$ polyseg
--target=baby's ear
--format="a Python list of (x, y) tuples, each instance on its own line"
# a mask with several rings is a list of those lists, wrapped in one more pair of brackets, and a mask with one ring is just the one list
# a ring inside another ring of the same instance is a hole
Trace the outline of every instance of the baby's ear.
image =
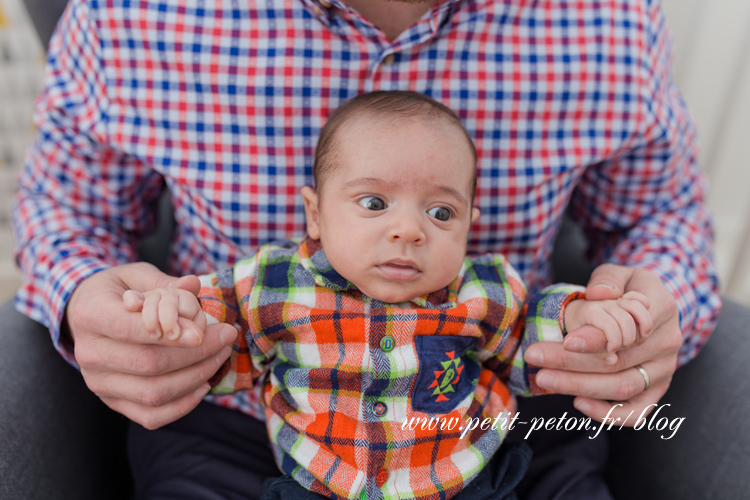
[(316, 192), (309, 186), (304, 186), (300, 192), (303, 197), (306, 217), (307, 233), (311, 239), (318, 240), (320, 236), (319, 207), (318, 206), (319, 198)]
[(471, 223), (473, 223), (479, 218), (480, 214), (480, 209), (477, 207), (472, 207), (471, 219)]

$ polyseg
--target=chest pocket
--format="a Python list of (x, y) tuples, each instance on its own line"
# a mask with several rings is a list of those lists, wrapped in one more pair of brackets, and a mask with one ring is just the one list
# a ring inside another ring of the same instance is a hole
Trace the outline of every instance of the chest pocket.
[(421, 335), (414, 337), (419, 364), (419, 371), (412, 392), (412, 406), (414, 410), (429, 413), (449, 413), (468, 395), (474, 391), (480, 371), (480, 364), (469, 352), (477, 342), (476, 338), (460, 336)]

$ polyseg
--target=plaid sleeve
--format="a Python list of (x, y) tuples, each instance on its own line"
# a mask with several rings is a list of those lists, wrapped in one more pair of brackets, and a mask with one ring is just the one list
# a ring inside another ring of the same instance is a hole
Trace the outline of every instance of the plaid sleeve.
[(529, 346), (537, 342), (550, 341), (562, 342), (565, 333), (564, 322), (565, 306), (573, 300), (585, 298), (585, 288), (574, 285), (564, 284), (555, 284), (545, 288), (538, 293), (529, 297), (521, 317), (514, 326), (520, 339), (519, 346), (512, 360), (508, 374), (508, 385), (514, 393), (525, 396), (549, 393), (536, 385), (535, 378), (540, 368), (536, 366), (528, 364), (524, 359), (525, 352)]
[(693, 121), (672, 79), (671, 70), (671, 44), (659, 2), (653, 0), (649, 3), (645, 26), (641, 31), (642, 61), (638, 65), (640, 94), (639, 111), (640, 133), (634, 138), (628, 150), (607, 161), (589, 167), (571, 200), (571, 215), (584, 228), (591, 244), (591, 256), (596, 263), (608, 262), (621, 265), (644, 267), (656, 273), (676, 298), (680, 315), (680, 325), (685, 336), (680, 355), (680, 363), (684, 363), (696, 355), (714, 328), (721, 306), (712, 246), (713, 234), (712, 223), (705, 204), (706, 180), (697, 163), (697, 142)]
[[(494, 335), (484, 343), (484, 347), (479, 354), (487, 367), (495, 371), (503, 380), (507, 380), (508, 386), (513, 393), (521, 395), (543, 394), (547, 392), (536, 386), (535, 376), (539, 368), (525, 363), (524, 356), (526, 349), (534, 343), (544, 341), (562, 341), (564, 329), (564, 308), (570, 301), (584, 297), (585, 288), (573, 285), (559, 284), (548, 286), (536, 294), (528, 296), (519, 274), (502, 255), (493, 255), (496, 274), (496, 284), (486, 279), (482, 281), (486, 296), (488, 313), (485, 318), (483, 330), (490, 331), (489, 326), (494, 331)], [(483, 267), (473, 264), (471, 273), (475, 275)]]
[(106, 88), (106, 71), (94, 12), (84, 0), (71, 0), (50, 43), (44, 88), (35, 105), (34, 118), (38, 131), (36, 140), (27, 154), (12, 206), (12, 219), (16, 242), (15, 255), (23, 275), (24, 282), (16, 297), (16, 306), (19, 311), (49, 327), (56, 347), (69, 362), (75, 364), (71, 347), (60, 343), (60, 326), (67, 302), (73, 290), (82, 280), (103, 269), (135, 260), (137, 242), (141, 235), (154, 225), (154, 206), (163, 187), (162, 177), (135, 158), (124, 155), (109, 145), (107, 122), (109, 103)]
[(256, 344), (248, 345), (248, 338), (255, 338), (250, 335), (249, 316), (248, 309), (255, 284), (259, 262), (262, 261), (263, 247), (252, 256), (239, 262), (232, 268), (228, 268), (213, 274), (200, 277), (202, 287), (199, 293), (199, 298), (202, 308), (206, 314), (208, 324), (225, 323), (234, 325), (238, 332), (231, 356), (209, 382), (212, 388), (211, 394), (227, 394), (254, 387), (254, 383), (263, 372), (265, 368), (266, 353), (260, 352)]

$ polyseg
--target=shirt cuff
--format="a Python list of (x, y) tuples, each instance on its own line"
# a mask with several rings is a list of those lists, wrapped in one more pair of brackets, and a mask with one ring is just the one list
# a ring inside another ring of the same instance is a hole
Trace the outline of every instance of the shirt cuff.
[(709, 279), (693, 279), (692, 275), (684, 279), (667, 263), (657, 260), (641, 263), (640, 267), (654, 273), (666, 287), (675, 299), (679, 316), (679, 324), (683, 337), (683, 343), (678, 354), (678, 366), (682, 366), (695, 357), (708, 340), (718, 321), (718, 316), (722, 308), (721, 298), (715, 289), (719, 286)]
[(565, 309), (568, 304), (574, 300), (585, 299), (585, 287), (581, 290), (576, 290), (569, 294), (563, 301), (560, 307), (560, 311), (558, 320), (561, 331), (564, 339), (568, 332), (566, 327), (564, 318), (565, 314)]
[(561, 284), (555, 284), (545, 288), (529, 301), (527, 313), (527, 334), (531, 337), (527, 340), (531, 343), (547, 341), (554, 341), (561, 342), (565, 333), (564, 322), (564, 307), (573, 300), (585, 298), (585, 288), (577, 285)]
[(83, 280), (100, 271), (111, 268), (111, 264), (96, 258), (84, 256), (65, 259), (52, 266), (45, 276), (38, 276), (35, 281), (25, 283), (18, 292), (15, 298), (15, 306), (18, 311), (36, 321), (40, 322), (49, 329), (54, 346), (66, 361), (78, 369), (81, 369), (76, 362), (72, 345), (61, 337), (61, 326), (68, 302), (74, 290)]

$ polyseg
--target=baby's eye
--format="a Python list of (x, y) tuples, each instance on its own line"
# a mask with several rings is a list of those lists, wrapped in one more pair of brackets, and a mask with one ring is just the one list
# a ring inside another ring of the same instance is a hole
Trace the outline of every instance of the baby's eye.
[(451, 214), (450, 210), (444, 207), (437, 207), (430, 209), (427, 213), (431, 216), (435, 218), (440, 221), (447, 221), (451, 218), (452, 214)]
[(381, 198), (375, 197), (365, 197), (358, 201), (359, 205), (369, 210), (377, 211), (382, 210), (386, 208), (386, 203)]

